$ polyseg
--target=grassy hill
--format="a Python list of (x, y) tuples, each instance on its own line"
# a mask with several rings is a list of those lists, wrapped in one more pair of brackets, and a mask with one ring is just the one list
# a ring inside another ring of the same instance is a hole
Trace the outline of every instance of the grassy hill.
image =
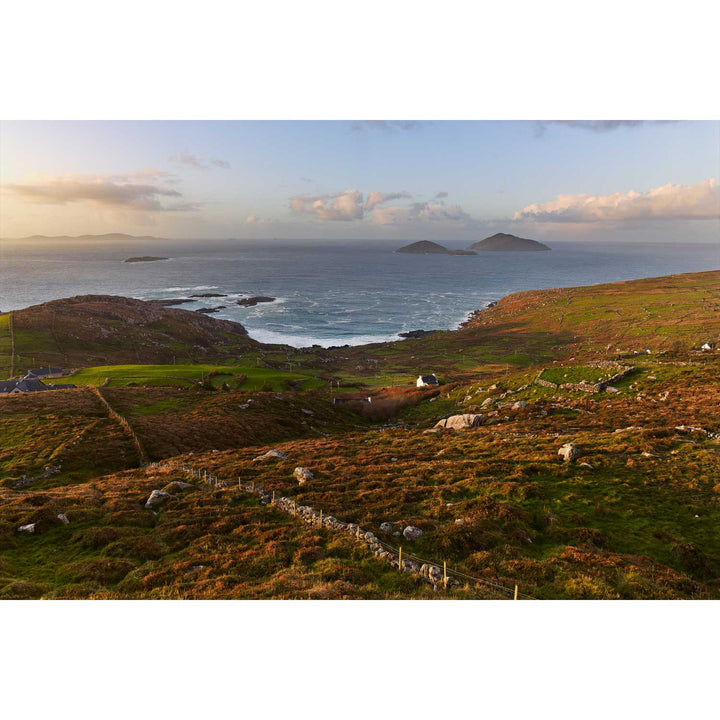
[[(522, 594), (539, 598), (720, 598), (720, 414), (720, 353), (695, 349), (717, 339), (720, 272), (516, 294), (477, 314), (463, 330), (356, 348), (296, 350), (252, 346), (253, 364), (224, 361), (160, 366), (86, 367), (77, 380), (98, 385), (111, 378), (102, 396), (126, 419), (151, 460), (182, 463), (213, 472), (228, 484), (213, 489), (171, 466), (142, 467), (133, 441), (89, 388), (0, 399), (0, 597), (374, 597), (508, 597), (497, 589), (518, 586)], [(323, 526), (310, 526), (238, 488), (238, 478), (370, 531), (388, 546), (448, 567), (459, 583), (438, 591), (417, 575), (400, 572), (347, 535)], [(372, 405), (332, 406), (326, 380), (340, 378), (343, 391), (378, 387)], [(426, 433), (440, 418), (457, 413), (482, 413), (480, 428)], [(143, 508), (150, 492), (176, 480), (192, 482), (192, 488), (170, 487), (175, 497), (150, 510)], [(425, 392), (409, 387), (419, 372), (437, 371), (446, 383)], [(607, 391), (584, 391), (575, 385), (600, 381), (629, 366), (634, 368)], [(576, 442), (580, 456), (564, 463), (556, 453), (565, 442)], [(288, 460), (253, 461), (272, 446), (284, 451)], [(424, 530), (421, 539), (409, 541), (396, 534), (409, 524)], [(315, 477), (302, 486), (292, 476), (297, 465), (309, 468)], [(217, 388), (241, 372), (248, 380), (223, 392)], [(218, 370), (204, 390), (189, 381)], [(36, 521), (37, 534), (18, 533), (18, 526)], [(51, 465), (61, 465), (59, 472), (38, 478)], [(36, 481), (14, 490), (23, 475)], [(285, 383), (310, 378), (291, 391)], [(219, 341), (211, 352), (230, 349)]]

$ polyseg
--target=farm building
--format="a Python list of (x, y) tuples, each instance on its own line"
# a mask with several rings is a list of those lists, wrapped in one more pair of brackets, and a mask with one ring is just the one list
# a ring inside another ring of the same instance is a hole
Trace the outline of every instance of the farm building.
[(57, 375), (61, 375), (63, 371), (61, 367), (45, 367), (47, 368), (31, 369), (27, 370), (24, 377), (28, 379), (35, 378), (48, 377)]
[(421, 375), (418, 377), (416, 385), (419, 387), (438, 386), (439, 382), (435, 374), (428, 375)]
[(32, 378), (24, 378), (21, 380), (16, 380), (0, 381), (0, 395), (20, 394), (44, 391), (75, 388), (76, 386), (72, 384), (52, 384), (45, 385), (41, 380)]

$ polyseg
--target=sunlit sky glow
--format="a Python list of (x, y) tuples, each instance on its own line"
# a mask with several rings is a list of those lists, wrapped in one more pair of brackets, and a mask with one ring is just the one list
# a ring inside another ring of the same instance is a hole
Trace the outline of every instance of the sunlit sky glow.
[(565, 122), (491, 121), (465, 122), (235, 121), (155, 121), (29, 122), (11, 121), (0, 125), (0, 236), (100, 234), (114, 232), (175, 238), (388, 239), (431, 239), (463, 242), (502, 230), (533, 238), (679, 242), (714, 242), (720, 237), (720, 122)]

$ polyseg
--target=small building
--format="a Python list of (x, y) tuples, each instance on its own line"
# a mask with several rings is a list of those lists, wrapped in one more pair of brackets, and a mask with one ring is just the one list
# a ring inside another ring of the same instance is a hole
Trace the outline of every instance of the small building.
[(26, 377), (20, 380), (16, 380), (0, 381), (0, 395), (12, 395), (63, 389), (74, 389), (76, 386), (72, 384), (56, 384), (52, 383), (46, 386), (40, 379)]
[(45, 367), (47, 368), (31, 369), (27, 370), (25, 374), (25, 378), (34, 378), (49, 377), (59, 375), (61, 375), (63, 371), (61, 367)]
[(419, 387), (438, 386), (439, 382), (435, 374), (428, 375), (420, 375), (417, 380), (416, 384), (418, 388)]

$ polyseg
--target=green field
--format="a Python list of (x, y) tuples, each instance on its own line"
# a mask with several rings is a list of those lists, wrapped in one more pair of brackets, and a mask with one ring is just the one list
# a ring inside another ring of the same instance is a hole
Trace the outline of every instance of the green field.
[[(267, 390), (276, 391), (288, 389), (288, 382), (296, 382), (301, 389), (311, 389), (324, 384), (313, 377), (271, 369), (241, 366), (195, 365), (110, 365), (86, 368), (78, 371), (67, 380), (79, 386), (95, 385), (102, 386), (108, 378), (108, 387), (139, 386), (179, 386), (189, 387), (206, 379), (217, 389), (226, 384), (233, 389), (241, 387), (245, 390)], [(245, 375), (246, 379), (242, 381), (238, 377)]]

